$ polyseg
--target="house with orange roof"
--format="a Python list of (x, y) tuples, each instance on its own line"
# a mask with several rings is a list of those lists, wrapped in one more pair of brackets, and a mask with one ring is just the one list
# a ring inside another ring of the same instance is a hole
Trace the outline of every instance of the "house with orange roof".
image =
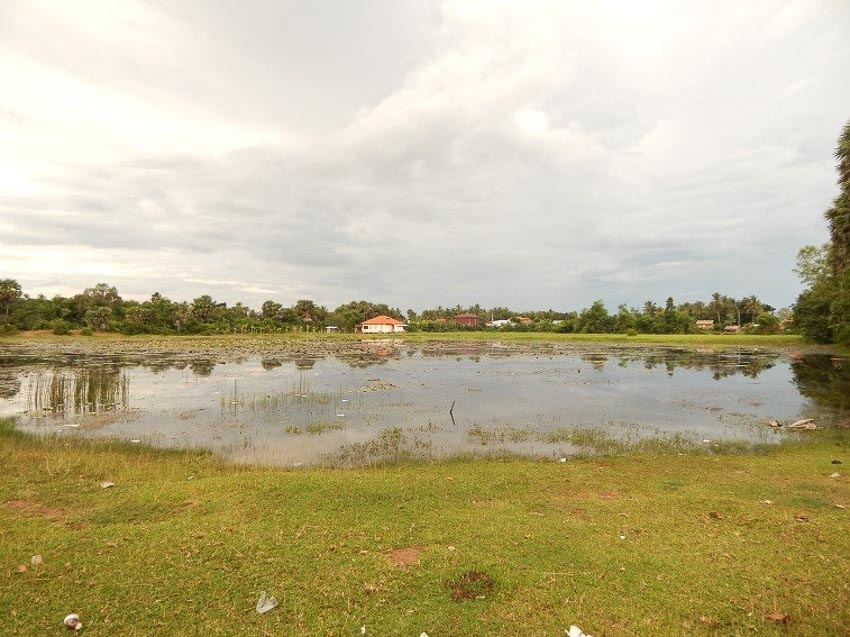
[(383, 315), (381, 315), (362, 322), (355, 326), (355, 331), (358, 333), (370, 334), (375, 333), (402, 333), (406, 331), (408, 325), (402, 321)]

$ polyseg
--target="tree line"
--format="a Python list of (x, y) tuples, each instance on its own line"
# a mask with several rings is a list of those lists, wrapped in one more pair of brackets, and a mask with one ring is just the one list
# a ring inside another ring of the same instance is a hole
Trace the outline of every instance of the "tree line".
[[(330, 310), (307, 299), (299, 300), (291, 306), (269, 299), (257, 311), (239, 302), (233, 305), (217, 301), (209, 295), (202, 295), (189, 302), (172, 301), (158, 292), (145, 301), (124, 300), (115, 287), (103, 282), (70, 297), (56, 296), (49, 298), (24, 294), (16, 279), (2, 279), (0, 283), (0, 306), (3, 330), (52, 330), (58, 334), (66, 334), (73, 330), (119, 332), (125, 334), (186, 334), (269, 333), (325, 330), (328, 325), (352, 333), (358, 323), (378, 315), (405, 319), (412, 330), (437, 332), (459, 330), (488, 329), (487, 322), (496, 321), (502, 330), (574, 333), (639, 333), (662, 334), (692, 333), (698, 331), (696, 320), (714, 320), (713, 329), (720, 330), (733, 325), (758, 333), (776, 333), (790, 313), (786, 310), (776, 311), (753, 295), (740, 299), (716, 293), (705, 301), (677, 304), (669, 297), (663, 307), (648, 299), (641, 307), (619, 306), (615, 313), (610, 313), (601, 300), (580, 311), (562, 312), (552, 310), (521, 312), (504, 307), (485, 308), (479, 305), (430, 308), (418, 313), (409, 308), (405, 313), (384, 303), (352, 301)], [(471, 314), (479, 318), (478, 326), (459, 326), (453, 318), (460, 314)]]

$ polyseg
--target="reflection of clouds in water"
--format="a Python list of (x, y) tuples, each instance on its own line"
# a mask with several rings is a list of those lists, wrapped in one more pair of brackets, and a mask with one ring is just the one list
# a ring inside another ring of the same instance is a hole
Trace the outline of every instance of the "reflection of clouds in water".
[[(792, 419), (809, 409), (806, 399), (833, 409), (850, 410), (843, 397), (850, 393), (842, 366), (824, 357), (789, 361), (780, 353), (743, 350), (696, 352), (682, 348), (582, 345), (570, 344), (429, 342), (418, 344), (381, 340), (333, 343), (293, 340), (266, 352), (241, 349), (181, 352), (101, 352), (95, 357), (76, 352), (38, 356), (7, 357), (3, 377), (67, 375), (99, 366), (128, 375), (134, 414), (86, 434), (159, 439), (165, 446), (208, 446), (229, 457), (274, 464), (323, 461), (345, 447), (383, 453), (382, 448), (369, 446), (384, 429), (400, 428), (406, 451), (425, 458), (470, 452), (550, 453), (545, 432), (566, 428), (595, 427), (611, 430), (632, 424), (646, 435), (699, 435), (699, 439), (755, 439), (766, 434), (761, 422), (770, 417)], [(466, 433), (477, 426), (483, 435), (472, 439)], [(795, 382), (805, 399), (787, 387)], [(456, 425), (447, 413), (453, 402)], [(527, 440), (514, 431), (531, 432)], [(489, 435), (510, 430), (512, 435)]]

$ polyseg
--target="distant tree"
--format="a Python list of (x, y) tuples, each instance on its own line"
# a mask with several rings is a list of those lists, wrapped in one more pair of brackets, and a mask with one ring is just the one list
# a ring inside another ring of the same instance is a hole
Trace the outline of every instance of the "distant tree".
[(756, 323), (759, 315), (764, 311), (764, 307), (760, 300), (755, 295), (751, 295), (742, 299), (740, 303), (740, 309), (747, 317), (746, 323)]
[(626, 333), (630, 330), (636, 329), (636, 320), (634, 315), (625, 304), (621, 304), (618, 308), (618, 312), (614, 318), (614, 328), (615, 332), (622, 334)]
[(725, 308), (724, 298), (718, 291), (712, 294), (710, 307), (717, 317), (717, 323), (719, 327), (723, 325), (722, 313)]
[(281, 304), (272, 300), (268, 300), (263, 303), (261, 310), (261, 315), (264, 319), (273, 320), (278, 320), (280, 312), (283, 308)]
[(185, 325), (193, 318), (192, 309), (188, 303), (184, 302), (175, 305), (173, 323), (178, 334), (182, 333)]
[(210, 295), (202, 295), (192, 301), (191, 310), (193, 318), (202, 323), (207, 322), (211, 317), (217, 305)]
[(598, 300), (593, 303), (591, 307), (583, 310), (579, 316), (579, 323), (580, 331), (584, 333), (609, 333), (613, 327), (613, 321), (602, 301)]
[(94, 330), (107, 331), (110, 327), (110, 320), (113, 316), (113, 312), (111, 308), (107, 306), (97, 306), (88, 310), (84, 316), (84, 320), (87, 326)]
[(5, 324), (9, 324), (9, 315), (11, 306), (16, 304), (20, 299), (22, 295), (22, 290), (20, 285), (15, 279), (2, 279), (0, 282), (0, 303), (5, 307)]
[(305, 326), (310, 326), (311, 328), (315, 325), (322, 326), (324, 323), (328, 313), (326, 308), (316, 305), (312, 300), (302, 299), (297, 301), (293, 308), (298, 317)]

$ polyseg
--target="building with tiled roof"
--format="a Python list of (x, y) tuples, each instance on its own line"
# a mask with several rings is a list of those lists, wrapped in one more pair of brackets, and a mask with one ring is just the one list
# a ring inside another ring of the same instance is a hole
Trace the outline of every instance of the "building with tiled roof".
[(356, 332), (365, 334), (378, 333), (402, 333), (406, 331), (408, 325), (402, 321), (384, 315), (380, 315), (357, 324), (355, 327)]

